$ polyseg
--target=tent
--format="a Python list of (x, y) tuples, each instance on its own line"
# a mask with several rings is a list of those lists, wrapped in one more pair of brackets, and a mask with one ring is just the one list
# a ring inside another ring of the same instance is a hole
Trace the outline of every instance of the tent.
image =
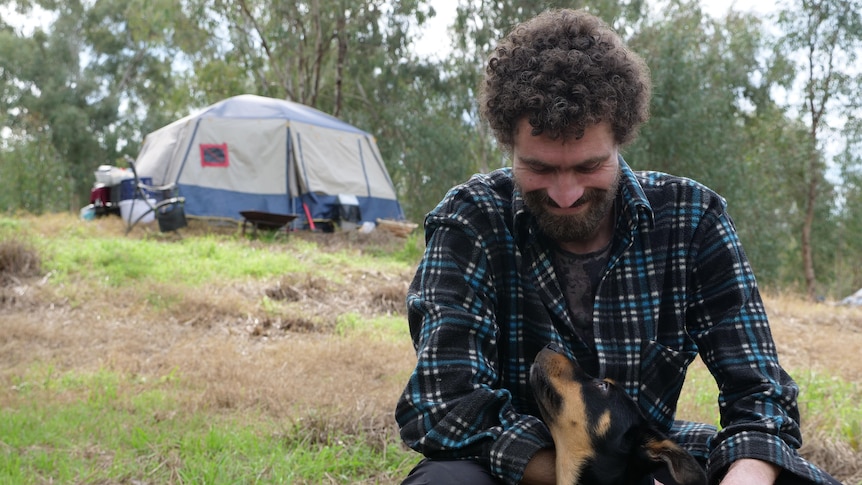
[(154, 185), (175, 183), (185, 200), (185, 211), (190, 216), (242, 219), (240, 211), (256, 211), (280, 214), (294, 214), (307, 223), (307, 218), (337, 220), (340, 213), (358, 213), (359, 222), (381, 219), (404, 220), (403, 212), (373, 136), (332, 116), (299, 103), (251, 95), (240, 95), (226, 99), (163, 127), (147, 135), (135, 163), (140, 176), (151, 178)]

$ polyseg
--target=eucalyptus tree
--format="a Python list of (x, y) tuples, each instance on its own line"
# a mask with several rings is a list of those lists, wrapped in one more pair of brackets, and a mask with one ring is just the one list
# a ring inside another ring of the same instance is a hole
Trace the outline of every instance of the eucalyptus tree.
[[(22, 194), (43, 192), (37, 185), (47, 183), (48, 189), (62, 193), (66, 207), (77, 205), (74, 195), (82, 182), (88, 161), (99, 158), (104, 152), (98, 141), (99, 130), (114, 120), (108, 110), (93, 109), (87, 99), (98, 95), (98, 81), (82, 69), (79, 54), (83, 41), (80, 31), (83, 9), (79, 4), (71, 2), (63, 8), (64, 15), (55, 22), (48, 33), (37, 27), (30, 35), (7, 28), (2, 35), (0, 54), (0, 68), (4, 85), (2, 107), (9, 124), (8, 152), (3, 156), (4, 172), (15, 171), (19, 181), (24, 184), (20, 189)], [(37, 197), (19, 201), (27, 205), (15, 207), (37, 212), (56, 209), (57, 199)], [(30, 154), (34, 163), (21, 165), (24, 153)], [(39, 149), (46, 144), (52, 149)], [(16, 154), (9, 153), (15, 149), (20, 151)], [(27, 178), (27, 172), (36, 178)]]
[(238, 90), (294, 101), (321, 109), (336, 116), (341, 116), (352, 100), (363, 100), (362, 83), (378, 74), (391, 63), (406, 55), (414, 26), (423, 22), (430, 11), (423, 0), (306, 0), (291, 2), (276, 0), (187, 0), (190, 8), (200, 13), (200, 18), (212, 36), (208, 51), (197, 57), (193, 69), (200, 84), (208, 88), (195, 90), (209, 102), (236, 94)]
[(777, 24), (782, 33), (776, 44), (776, 51), (795, 62), (802, 95), (796, 104), (807, 125), (808, 135), (806, 142), (802, 147), (807, 159), (805, 169), (799, 182), (805, 189), (803, 220), (800, 241), (806, 291), (810, 299), (817, 297), (817, 277), (815, 269), (815, 253), (814, 228), (818, 221), (817, 214), (831, 190), (826, 183), (829, 150), (828, 139), (836, 134), (835, 121), (859, 115), (858, 95), (862, 87), (862, 73), (857, 63), (862, 42), (862, 0), (785, 0), (778, 16)]
[[(164, 0), (133, 1), (105, 0), (98, 2), (36, 0), (6, 3), (27, 15), (37, 8), (51, 20), (46, 28), (38, 27), (30, 33), (5, 29), (2, 40), (4, 48), (0, 50), (0, 65), (5, 87), (2, 102), (12, 130), (11, 145), (4, 148), (4, 161), (36, 156), (42, 168), (38, 171), (42, 184), (49, 177), (53, 186), (67, 198), (67, 208), (74, 209), (85, 203), (92, 180), (92, 172), (98, 165), (115, 162), (122, 153), (134, 153), (146, 129), (162, 125), (181, 104), (172, 98), (173, 67), (180, 49), (173, 46), (196, 33), (193, 21), (176, 8), (175, 2)], [(18, 206), (31, 211), (58, 210), (56, 203), (43, 206)], [(50, 170), (43, 159), (51, 156)], [(63, 183), (53, 180), (61, 176)], [(34, 143), (38, 149), (27, 148)]]
[(633, 145), (624, 150), (624, 155), (634, 168), (664, 171), (695, 179), (714, 189), (728, 200), (729, 208), (750, 258), (760, 278), (774, 284), (785, 276), (782, 271), (787, 255), (786, 249), (792, 228), (786, 223), (793, 208), (788, 204), (792, 182), (787, 183), (776, 168), (792, 166), (797, 157), (795, 147), (800, 131), (773, 100), (771, 91), (777, 85), (761, 18), (731, 11), (718, 19), (705, 15), (694, 1), (674, 1), (644, 23), (629, 44), (645, 58), (650, 67), (654, 85), (650, 119)]
[(839, 219), (833, 263), (836, 293), (840, 296), (845, 296), (862, 288), (862, 267), (859, 263), (862, 258), (862, 119), (852, 118), (843, 129), (844, 145), (836, 160), (839, 168), (841, 181), (837, 214)]

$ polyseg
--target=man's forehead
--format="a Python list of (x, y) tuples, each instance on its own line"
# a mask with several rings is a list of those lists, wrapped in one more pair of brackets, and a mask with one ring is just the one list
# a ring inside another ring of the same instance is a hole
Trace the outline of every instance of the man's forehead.
[(523, 117), (516, 124), (513, 133), (513, 139), (516, 143), (518, 138), (526, 139), (526, 137), (543, 137), (547, 139), (567, 143), (577, 142), (590, 132), (605, 132), (612, 137), (613, 135), (613, 130), (610, 122), (604, 121), (586, 125), (581, 131), (572, 126), (562, 131), (551, 134), (551, 132), (544, 130), (540, 127), (536, 128), (531, 125), (528, 117)]

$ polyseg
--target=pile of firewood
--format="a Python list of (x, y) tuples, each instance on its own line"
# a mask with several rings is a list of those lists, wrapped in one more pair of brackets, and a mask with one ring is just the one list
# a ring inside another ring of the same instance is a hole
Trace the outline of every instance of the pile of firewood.
[(418, 224), (403, 221), (399, 221), (384, 219), (377, 219), (377, 223), (378, 227), (387, 231), (399, 237), (405, 238), (414, 230), (418, 227)]

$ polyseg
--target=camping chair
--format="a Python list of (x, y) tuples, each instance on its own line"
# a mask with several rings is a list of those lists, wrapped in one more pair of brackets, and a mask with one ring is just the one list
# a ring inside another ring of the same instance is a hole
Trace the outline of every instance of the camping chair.
[[(126, 235), (130, 232), (136, 224), (152, 213), (159, 225), (160, 232), (176, 231), (188, 225), (184, 210), (185, 198), (177, 195), (177, 188), (175, 184), (156, 186), (149, 185), (142, 182), (137, 172), (134, 160), (127, 158), (127, 162), (134, 176), (135, 189), (132, 204), (131, 215), (127, 222)], [(133, 209), (135, 204), (145, 204), (144, 210), (136, 212)]]

